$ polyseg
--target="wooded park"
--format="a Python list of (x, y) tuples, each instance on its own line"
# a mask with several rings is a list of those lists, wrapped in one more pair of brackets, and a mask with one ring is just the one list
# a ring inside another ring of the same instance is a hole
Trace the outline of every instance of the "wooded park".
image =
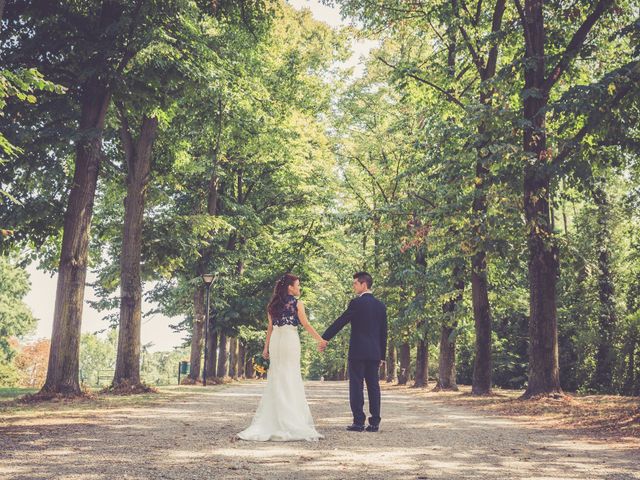
[[(52, 415), (81, 434), (100, 436), (98, 425), (140, 424), (155, 432), (164, 428), (147, 417), (164, 410), (176, 436), (191, 415), (222, 414), (192, 428), (204, 446), (180, 461), (208, 460), (188, 475), (227, 478), (439, 478), (607, 478), (637, 478), (640, 411), (640, 4), (637, 0), (558, 1), (528, 0), (208, 0), (0, 0), (0, 447), (9, 454), (0, 472), (12, 478), (104, 478), (149, 478), (150, 471), (126, 470), (146, 451), (133, 449), (121, 465), (116, 437), (105, 433), (105, 447), (82, 453), (86, 469), (33, 459), (37, 470), (23, 471), (16, 458), (32, 444), (31, 429), (51, 440), (57, 430), (46, 426)], [(372, 274), (374, 295), (386, 304), (389, 330), (386, 362), (379, 371), (391, 430), (358, 447), (342, 429), (349, 412), (346, 392), (348, 333), (336, 336), (322, 354), (301, 328), (301, 368), (314, 417), (327, 437), (315, 446), (245, 446), (227, 439), (249, 421), (264, 382), (253, 366), (265, 343), (266, 307), (277, 279), (289, 271), (301, 278), (302, 296), (311, 323), (320, 333), (344, 311), (352, 296), (352, 274), (364, 270)], [(37, 270), (56, 277), (55, 304), (46, 318), (36, 318), (26, 296), (37, 289), (27, 272)], [(156, 329), (158, 316), (168, 317), (182, 341), (171, 350), (155, 350), (141, 332)], [(158, 456), (157, 468), (171, 478), (190, 478), (177, 462)], [(99, 313), (102, 327), (97, 331), (82, 330), (88, 307)], [(403, 459), (403, 428), (415, 437), (415, 457)], [(108, 475), (90, 466), (92, 455), (116, 462)], [(37, 323), (51, 322), (50, 338), (33, 338)], [(583, 442), (570, 462), (561, 451), (575, 441)], [(326, 461), (325, 453), (342, 446), (356, 450)], [(507, 458), (536, 444), (552, 450)], [(70, 432), (59, 451), (79, 452)], [(439, 439), (436, 412), (452, 431)], [(484, 443), (488, 443), (466, 460), (456, 455)], [(258, 471), (264, 459), (275, 462), (273, 472)], [(190, 363), (177, 387), (178, 362)], [(169, 448), (169, 436), (156, 438), (159, 448)], [(377, 448), (390, 454), (375, 460)]]

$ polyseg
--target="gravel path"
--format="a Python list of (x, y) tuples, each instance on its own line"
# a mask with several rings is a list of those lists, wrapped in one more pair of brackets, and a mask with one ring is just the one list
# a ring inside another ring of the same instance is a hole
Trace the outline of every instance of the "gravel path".
[(379, 434), (346, 432), (344, 428), (350, 421), (347, 384), (342, 382), (307, 382), (306, 391), (318, 429), (327, 437), (319, 442), (255, 443), (236, 440), (233, 436), (250, 422), (264, 384), (259, 380), (187, 393), (175, 393), (168, 400), (152, 406), (86, 411), (75, 410), (36, 418), (16, 413), (0, 422), (0, 479), (251, 479), (369, 480), (374, 479), (602, 479), (610, 480), (640, 479), (640, 451), (637, 444), (609, 443), (580, 439), (561, 433), (530, 427), (509, 418), (491, 416), (393, 391), (383, 391), (382, 426)]

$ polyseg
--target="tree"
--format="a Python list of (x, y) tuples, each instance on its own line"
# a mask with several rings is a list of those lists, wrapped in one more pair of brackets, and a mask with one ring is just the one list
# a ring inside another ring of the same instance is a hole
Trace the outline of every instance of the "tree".
[(47, 362), (49, 354), (50, 342), (48, 339), (41, 339), (32, 343), (21, 346), (19, 352), (15, 358), (15, 364), (17, 368), (21, 373), (19, 384), (24, 387), (33, 388), (40, 388), (44, 383), (46, 375)]
[(523, 150), (528, 157), (524, 169), (524, 210), (528, 230), (530, 301), (530, 340), (529, 381), (524, 397), (530, 397), (541, 394), (561, 394), (558, 355), (556, 290), (556, 280), (558, 272), (558, 248), (553, 244), (550, 216), (549, 193), (551, 180), (548, 165), (552, 160), (547, 145), (546, 109), (553, 88), (580, 52), (589, 33), (597, 22), (613, 4), (613, 0), (599, 0), (575, 32), (554, 66), (548, 72), (546, 64), (546, 50), (549, 46), (544, 17), (544, 3), (540, 0), (526, 0), (523, 7), (518, 0), (516, 4), (520, 14), (525, 48), (523, 104), (523, 118), (526, 122), (523, 131)]
[[(46, 383), (41, 391), (44, 396), (56, 394), (77, 395), (81, 393), (78, 379), (80, 330), (89, 241), (89, 233), (102, 150), (103, 129), (115, 82), (131, 60), (148, 42), (146, 26), (168, 20), (164, 14), (172, 11), (176, 4), (145, 3), (127, 4), (113, 0), (97, 1), (89, 8), (83, 5), (61, 5), (48, 2), (14, 2), (6, 12), (8, 24), (5, 35), (14, 37), (16, 47), (4, 56), (11, 62), (33, 62), (35, 58), (47, 58), (41, 65), (45, 76), (68, 87), (69, 106), (77, 126), (75, 149), (74, 174), (65, 212), (50, 356)], [(60, 42), (53, 44), (47, 42), (53, 31), (58, 31)], [(43, 54), (43, 45), (49, 45), (50, 55)]]
[(156, 117), (144, 115), (141, 122), (139, 135), (134, 140), (124, 108), (120, 109), (122, 143), (125, 147), (125, 155), (127, 162), (127, 196), (125, 200), (125, 214), (123, 230), (123, 243), (121, 259), (121, 301), (118, 352), (113, 384), (114, 388), (140, 388), (140, 374), (139, 369), (142, 286), (140, 278), (143, 216), (146, 189), (151, 169), (151, 151), (158, 127), (158, 121)]
[(36, 320), (23, 300), (29, 290), (30, 284), (26, 272), (12, 263), (8, 258), (0, 257), (0, 385), (10, 386), (17, 382), (19, 375), (13, 362), (16, 351), (11, 339), (28, 334), (35, 326)]

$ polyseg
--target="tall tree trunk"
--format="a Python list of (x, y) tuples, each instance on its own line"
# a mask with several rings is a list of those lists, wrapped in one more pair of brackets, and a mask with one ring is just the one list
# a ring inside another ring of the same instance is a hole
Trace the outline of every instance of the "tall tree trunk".
[[(416, 362), (414, 388), (421, 388), (426, 386), (428, 382), (428, 364), (427, 366), (428, 358), (426, 351), (426, 345), (425, 338), (427, 334), (425, 331), (425, 321), (422, 320), (417, 323), (417, 330), (420, 336), (420, 338), (416, 345)], [(416, 263), (423, 275), (426, 275), (426, 254), (424, 248), (417, 248)], [(421, 283), (416, 289), (416, 297), (424, 297), (424, 287)], [(420, 225), (421, 222), (416, 221), (416, 225)]]
[(207, 379), (213, 379), (217, 376), (218, 346), (218, 333), (213, 327), (213, 323), (212, 319), (209, 319), (209, 333), (207, 338), (208, 352), (208, 356), (204, 360), (206, 363), (206, 367)]
[(458, 390), (456, 379), (456, 337), (455, 333), (457, 326), (457, 321), (455, 317), (456, 312), (462, 302), (463, 296), (464, 280), (462, 277), (463, 269), (458, 266), (453, 269), (454, 288), (459, 292), (456, 296), (443, 304), (443, 312), (446, 316), (446, 320), (442, 323), (439, 347), (439, 377), (435, 390)]
[(50, 394), (81, 395), (78, 376), (79, 372), (79, 348), (89, 240), (89, 234), (101, 155), (102, 136), (105, 118), (111, 95), (109, 88), (97, 77), (91, 77), (83, 87), (80, 104), (81, 115), (77, 142), (74, 177), (65, 212), (62, 244), (59, 265), (51, 344), (46, 381), (41, 391), (44, 395)]
[(525, 92), (538, 92), (523, 96), (524, 116), (526, 123), (523, 136), (523, 149), (532, 158), (524, 164), (524, 206), (526, 223), (528, 228), (530, 307), (529, 332), (529, 366), (528, 385), (524, 397), (528, 398), (540, 394), (561, 394), (558, 353), (556, 287), (558, 268), (558, 249), (552, 238), (549, 202), (550, 180), (548, 164), (550, 160), (546, 143), (546, 120), (544, 111), (548, 102), (548, 92), (545, 88), (545, 33), (542, 0), (525, 0), (527, 59), (525, 63)]
[(193, 304), (194, 312), (192, 338), (191, 341), (190, 364), (190, 370), (189, 377), (193, 382), (197, 381), (200, 376), (202, 351), (204, 340), (204, 325), (206, 313), (205, 312), (205, 289), (200, 285), (194, 289)]
[(220, 331), (219, 338), (219, 350), (218, 355), (217, 376), (221, 378), (228, 376), (228, 359), (227, 355), (228, 345), (228, 340), (226, 334)]
[(523, 150), (529, 157), (524, 163), (524, 213), (528, 230), (530, 305), (529, 334), (529, 367), (528, 386), (523, 397), (528, 398), (539, 395), (562, 395), (559, 372), (556, 293), (556, 283), (559, 266), (558, 247), (554, 241), (551, 223), (549, 198), (551, 179), (551, 155), (547, 149), (546, 112), (551, 90), (581, 50), (593, 26), (615, 1), (599, 0), (575, 32), (563, 52), (558, 55), (559, 60), (547, 76), (545, 69), (545, 50), (546, 34), (544, 22), (544, 0), (525, 0), (523, 8), (516, 2), (522, 24), (525, 50), (525, 57), (522, 63), (524, 70), (523, 111)]
[(391, 338), (388, 340), (387, 357), (387, 372), (386, 383), (392, 383), (397, 382), (398, 378), (397, 374), (396, 355), (396, 348)]
[(606, 189), (607, 183), (603, 180), (594, 189), (592, 196), (597, 209), (597, 218), (598, 230), (596, 236), (596, 244), (599, 250), (598, 257), (598, 293), (600, 302), (599, 309), (599, 332), (597, 342), (595, 371), (591, 384), (592, 388), (602, 392), (611, 393), (613, 388), (613, 373), (615, 365), (615, 359), (613, 345), (617, 319), (614, 284), (612, 276), (611, 244), (612, 210)]
[(491, 393), (492, 385), (492, 367), (491, 336), (492, 326), (489, 300), (488, 295), (488, 286), (486, 266), (486, 254), (483, 250), (475, 253), (472, 259), (472, 271), (471, 278), (475, 333), (475, 353), (472, 386), (472, 395), (487, 395)]
[[(474, 366), (472, 386), (472, 394), (477, 395), (491, 394), (491, 376), (492, 372), (491, 357), (491, 316), (488, 289), (485, 240), (487, 236), (487, 198), (486, 194), (490, 173), (489, 166), (492, 156), (486, 147), (491, 143), (492, 139), (487, 133), (487, 125), (483, 120), (478, 127), (478, 136), (480, 140), (476, 148), (476, 159), (474, 197), (472, 208), (474, 217), (473, 226), (473, 236), (477, 239), (475, 251), (471, 261), (472, 302), (474, 314), (474, 321), (476, 336)], [(498, 61), (499, 49), (498, 41), (494, 40), (494, 44), (490, 50), (485, 63), (480, 63), (476, 65), (482, 84), (480, 95), (480, 104), (491, 108), (494, 89), (486, 85), (495, 75)], [(506, 0), (496, 0), (493, 11), (491, 31), (492, 35), (496, 35), (500, 32), (506, 5)], [(473, 56), (471, 43), (467, 40), (467, 46)]]
[(381, 364), (379, 368), (379, 375), (378, 373), (379, 379), (380, 381), (384, 381), (386, 379), (387, 371), (386, 373), (387, 367), (386, 361), (385, 363)]
[(253, 366), (252, 358), (249, 356), (246, 357), (245, 368), (245, 377), (249, 379), (250, 379), (254, 378), (255, 374)]
[(230, 354), (229, 361), (229, 376), (234, 379), (237, 379), (238, 363), (238, 342), (236, 337), (231, 337), (229, 341), (229, 350)]
[(476, 334), (475, 357), (473, 363), (473, 381), (470, 392), (474, 395), (487, 395), (491, 393), (491, 313), (489, 303), (489, 295), (487, 278), (486, 253), (484, 251), (475, 253), (471, 261), (472, 270), (471, 277), (471, 293), (473, 300), (473, 315)]
[(238, 378), (245, 378), (246, 348), (244, 343), (240, 339), (238, 342), (238, 370), (237, 374)]
[(135, 388), (140, 386), (140, 350), (142, 289), (141, 276), (141, 261), (144, 209), (147, 186), (150, 178), (152, 149), (157, 134), (158, 120), (154, 117), (143, 116), (138, 138), (134, 140), (130, 131), (125, 111), (120, 106), (121, 137), (127, 162), (127, 195), (125, 201), (125, 211), (122, 249), (120, 262), (121, 274), (121, 282), (120, 287), (121, 295), (119, 335), (113, 387), (126, 387)]
[(407, 342), (403, 342), (400, 346), (399, 350), (400, 370), (398, 374), (398, 385), (406, 385), (410, 379), (410, 346)]
[[(473, 226), (473, 235), (477, 240), (476, 248), (471, 260), (471, 280), (475, 335), (475, 353), (472, 386), (472, 395), (486, 395), (491, 393), (492, 374), (491, 343), (491, 315), (488, 291), (488, 285), (485, 242), (487, 235), (487, 208), (486, 185), (488, 181), (489, 171), (488, 167), (490, 154), (485, 153), (487, 141), (484, 124), (478, 127), (478, 132), (482, 139), (482, 145), (477, 149), (476, 176), (473, 206), (474, 221)], [(481, 95), (481, 101), (487, 105), (490, 101), (485, 95)]]
[(456, 327), (447, 325), (442, 325), (439, 347), (439, 376), (437, 384), (435, 388), (436, 391), (445, 390), (449, 390), (458, 391), (456, 380), (456, 342), (455, 338), (450, 339)]
[(636, 385), (636, 367), (635, 360), (637, 345), (637, 331), (633, 330), (627, 337), (625, 344), (625, 351), (627, 359), (626, 364), (626, 369), (623, 387), (623, 394), (628, 395), (632, 395), (636, 394), (638, 389)]
[[(211, 156), (212, 167), (207, 190), (207, 215), (216, 216), (219, 212), (219, 186), (218, 165), (221, 142), (222, 120), (222, 102), (219, 96), (217, 106), (217, 133), (215, 146)], [(200, 359), (202, 355), (204, 333), (204, 320), (199, 325), (195, 318), (193, 326), (191, 352), (191, 372), (190, 377), (195, 381), (200, 375)], [(215, 327), (209, 318), (205, 320), (209, 323), (209, 333), (207, 343), (209, 360), (205, 359), (207, 379), (215, 377), (216, 369), (217, 334), (213, 331)], [(196, 270), (197, 276), (200, 277), (208, 271), (211, 254), (211, 249), (207, 247), (199, 251), (200, 259), (197, 263)], [(201, 283), (195, 287), (194, 298), (194, 312), (202, 311), (202, 320), (206, 315), (205, 294)], [(193, 367), (196, 363), (198, 368), (195, 373)]]
[(413, 387), (416, 388), (422, 388), (428, 386), (428, 345), (426, 339), (421, 339), (417, 342), (416, 347), (417, 352), (416, 359), (416, 375)]

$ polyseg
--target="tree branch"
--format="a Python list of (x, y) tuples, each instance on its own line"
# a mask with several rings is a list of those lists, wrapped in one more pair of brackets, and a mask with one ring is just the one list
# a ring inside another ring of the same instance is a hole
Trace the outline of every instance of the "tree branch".
[[(496, 3), (493, 14), (492, 23), (492, 34), (496, 34), (500, 31), (505, 10), (506, 4), (506, 0), (497, 0)], [(496, 41), (490, 50), (486, 66), (484, 70), (485, 76), (484, 80), (491, 78), (495, 75), (498, 55), (498, 42)]]
[(532, 46), (531, 37), (531, 33), (528, 26), (526, 15), (522, 6), (519, 0), (514, 0), (514, 3), (519, 14), (523, 29), (524, 33), (525, 41), (525, 51), (528, 57), (531, 53), (531, 44)]
[(478, 0), (476, 8), (476, 12), (475, 16), (474, 25), (478, 25), (482, 10), (482, 0)]
[[(366, 165), (356, 156), (350, 156), (350, 158), (355, 159), (362, 167), (368, 174), (374, 182), (380, 191), (386, 204), (388, 205), (390, 203), (386, 194), (384, 190), (377, 179)], [(370, 152), (368, 156), (371, 156)]]
[(294, 269), (300, 259), (300, 255), (303, 249), (310, 237), (314, 226), (316, 221), (314, 219), (310, 225), (306, 234), (301, 241), (297, 253), (293, 256), (294, 260), (287, 271), (290, 272)]
[(481, 78), (485, 77), (484, 76), (484, 62), (482, 58), (481, 58), (476, 50), (472, 45), (471, 40), (466, 31), (462, 25), (460, 25), (459, 30), (472, 57), (474, 63), (476, 67)]
[(345, 182), (353, 192), (360, 201), (366, 208), (368, 210), (372, 210), (372, 209), (367, 203), (354, 186), (349, 180), (348, 177), (345, 172), (344, 176)]
[(131, 169), (134, 155), (135, 153), (135, 143), (131, 133), (127, 116), (126, 111), (123, 104), (119, 102), (114, 102), (117, 111), (117, 115), (120, 122), (120, 136), (125, 154), (126, 161), (129, 169)]
[[(448, 91), (437, 85), (429, 81), (414, 74), (408, 72), (404, 73), (409, 77), (414, 79), (431, 87), (443, 94), (448, 100), (455, 104), (464, 109), (465, 107), (461, 101)], [(390, 63), (378, 56), (377, 59), (387, 66), (397, 71), (398, 67)]]
[[(606, 117), (606, 115), (599, 115), (604, 105), (597, 105), (591, 112), (585, 124), (570, 141), (566, 142), (563, 148), (551, 163), (555, 166), (560, 165), (570, 154), (573, 148), (581, 142), (587, 134), (591, 132), (598, 126), (599, 126)], [(631, 67), (628, 74), (631, 77), (629, 82), (620, 87), (618, 87), (616, 93), (610, 103), (606, 106), (606, 110), (609, 111), (616, 107), (629, 93), (639, 86), (640, 80), (640, 61), (636, 61)]]
[(434, 203), (430, 200), (424, 197), (423, 197), (416, 193), (413, 193), (413, 196), (417, 198), (427, 204), (433, 208), (435, 208), (437, 207), (435, 203)]
[(597, 21), (614, 2), (614, 0), (599, 0), (593, 12), (587, 17), (583, 23), (574, 34), (557, 64), (553, 69), (543, 84), (543, 92), (546, 96), (553, 86), (567, 68), (571, 62), (577, 55), (582, 47), (589, 33)]

